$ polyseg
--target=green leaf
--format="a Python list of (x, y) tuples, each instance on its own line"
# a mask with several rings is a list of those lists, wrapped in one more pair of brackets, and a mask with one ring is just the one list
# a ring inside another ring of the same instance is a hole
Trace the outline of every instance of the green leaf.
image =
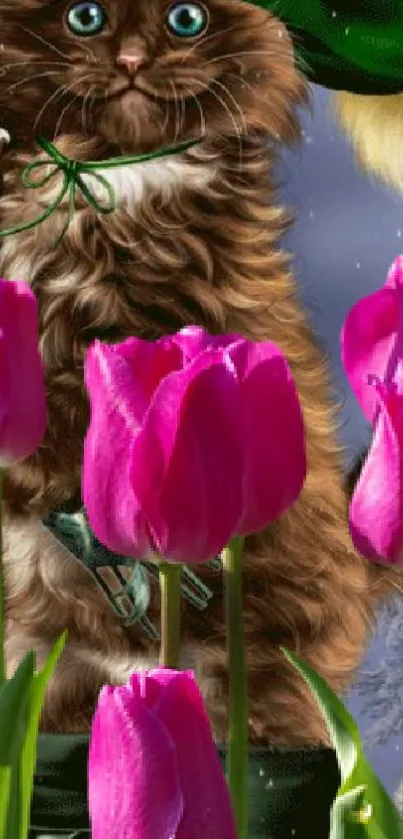
[(343, 837), (348, 837), (348, 839), (364, 839), (370, 835), (374, 839), (388, 839), (383, 830), (378, 827), (377, 823), (372, 821), (372, 813), (371, 808), (368, 804), (367, 785), (361, 785), (342, 794), (338, 793), (332, 809), (332, 821), (329, 839), (343, 839)]
[(11, 766), (18, 757), (25, 735), (28, 713), (29, 696), (34, 673), (34, 654), (29, 651), (20, 663), (12, 678), (3, 682), (0, 688), (0, 766)]
[(11, 786), (11, 766), (0, 766), (0, 839), (4, 839), (6, 835), (6, 826)]
[(66, 630), (56, 642), (41, 671), (35, 674), (32, 682), (29, 700), (29, 719), (24, 742), (20, 757), (18, 770), (21, 788), (20, 807), (20, 827), (18, 839), (26, 839), (28, 832), (36, 761), (37, 741), (41, 710), (43, 705), (46, 688), (65, 645), (67, 636)]
[[(20, 663), (13, 677), (3, 683), (0, 690), (0, 839), (26, 839), (28, 833), (36, 758), (36, 749), (40, 715), (46, 688), (66, 641), (66, 633), (63, 633), (54, 646), (42, 670), (34, 673), (35, 661), (34, 653), (30, 651)], [(1, 833), (2, 819), (6, 819), (6, 823)]]
[(20, 839), (19, 829), (20, 793), (18, 771), (18, 762), (27, 729), (29, 709), (29, 700), (34, 674), (34, 653), (29, 651), (20, 663), (12, 678), (2, 683), (0, 690), (0, 766), (9, 770), (8, 775), (8, 803), (5, 833), (0, 835), (0, 839)]
[(344, 705), (319, 674), (292, 652), (281, 646), (285, 656), (308, 684), (317, 701), (326, 723), (338, 760), (342, 781), (332, 808), (330, 839), (403, 839), (403, 822), (393, 802), (373, 771), (365, 756), (358, 727)]

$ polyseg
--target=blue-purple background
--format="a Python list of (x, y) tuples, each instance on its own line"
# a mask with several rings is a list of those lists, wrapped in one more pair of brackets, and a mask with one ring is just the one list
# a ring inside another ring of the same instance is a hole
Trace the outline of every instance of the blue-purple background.
[[(385, 280), (387, 269), (398, 253), (403, 252), (403, 196), (397, 196), (359, 172), (348, 144), (337, 128), (330, 109), (330, 93), (314, 86), (314, 115), (304, 114), (304, 140), (301, 148), (285, 155), (280, 174), (284, 202), (297, 208), (297, 218), (292, 230), (285, 239), (285, 244), (294, 255), (294, 269), (303, 299), (311, 314), (315, 330), (327, 346), (338, 395), (343, 402), (340, 435), (346, 446), (346, 466), (369, 439), (368, 425), (361, 415), (342, 372), (339, 356), (339, 334), (342, 323), (349, 309), (359, 298), (379, 288)], [(403, 775), (403, 726), (400, 709), (403, 702), (403, 652), (399, 660), (399, 642), (403, 635), (403, 597), (402, 606), (391, 622), (390, 616), (375, 630), (374, 638), (362, 667), (363, 671), (382, 669), (376, 680), (377, 688), (367, 686), (364, 697), (356, 689), (351, 692), (348, 704), (365, 738), (373, 723), (363, 709), (365, 701), (382, 703), (377, 728), (386, 742), (382, 745), (366, 747), (366, 754), (390, 794), (394, 793)], [(387, 629), (392, 650), (385, 643)]]

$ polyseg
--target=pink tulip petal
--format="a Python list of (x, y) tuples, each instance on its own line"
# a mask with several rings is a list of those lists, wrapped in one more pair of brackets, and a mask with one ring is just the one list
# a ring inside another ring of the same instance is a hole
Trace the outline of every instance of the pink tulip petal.
[(387, 288), (389, 287), (395, 289), (402, 284), (403, 276), (403, 255), (398, 255), (394, 261), (391, 265), (388, 271), (385, 286)]
[(183, 798), (175, 745), (163, 723), (124, 687), (113, 688), (107, 687), (102, 689), (93, 721), (89, 757), (88, 798), (92, 829), (92, 839), (172, 839), (177, 836), (183, 810)]
[(194, 680), (194, 674), (192, 670), (178, 670), (160, 666), (146, 671), (145, 678), (148, 687), (150, 684), (158, 686), (158, 695), (157, 700), (161, 696), (164, 690), (173, 682), (179, 680), (180, 684), (184, 682), (186, 683), (189, 679)]
[(403, 282), (402, 257), (398, 257), (389, 271), (385, 285), (378, 291), (360, 300), (350, 311), (344, 323), (341, 335), (341, 351), (343, 365), (351, 387), (368, 421), (373, 421), (378, 402), (375, 390), (367, 386), (367, 375), (369, 371), (387, 383), (399, 380), (403, 382)]
[(175, 839), (233, 839), (237, 838), (228, 787), (212, 736), (210, 724), (204, 707), (200, 691), (196, 683), (193, 673), (186, 671), (178, 674), (176, 678), (170, 679), (161, 693), (159, 702), (155, 705), (154, 712), (171, 736), (175, 743), (178, 766), (185, 805), (182, 819)]
[(149, 554), (150, 548), (147, 524), (130, 483), (130, 455), (139, 427), (135, 418), (139, 400), (129, 365), (116, 354), (110, 352), (111, 348), (95, 341), (86, 355), (85, 379), (90, 398), (91, 418), (84, 444), (83, 475), (82, 482), (83, 498), (92, 530), (101, 542), (111, 550), (125, 555), (142, 558)]
[(10, 378), (7, 360), (7, 343), (5, 337), (4, 332), (0, 327), (0, 448), (1, 450), (2, 428), (3, 424), (5, 423), (9, 414), (10, 386)]
[(262, 529), (281, 515), (298, 499), (304, 483), (306, 474), (306, 463), (303, 418), (296, 390), (288, 364), (277, 346), (270, 342), (254, 343), (240, 339), (227, 350), (237, 370), (241, 392), (245, 456), (243, 515), (237, 527), (237, 534), (246, 535)]
[(240, 412), (239, 390), (235, 374), (221, 350), (209, 350), (200, 355), (183, 370), (169, 375), (160, 383), (144, 421), (143, 426), (133, 445), (131, 480), (145, 515), (149, 522), (158, 551), (163, 557), (179, 562), (198, 563), (210, 559), (224, 547), (233, 533), (241, 513), (242, 490), (241, 481), (243, 464), (241, 439), (238, 419)]
[(131, 674), (127, 687), (137, 698), (144, 702), (147, 707), (152, 710), (160, 698), (162, 692), (171, 681), (181, 677), (183, 671), (174, 670), (169, 668), (159, 667), (154, 669), (142, 672), (135, 672)]
[[(173, 371), (181, 369), (183, 365), (182, 352), (170, 336), (164, 336), (152, 342), (143, 340), (135, 337), (131, 337), (120, 343), (109, 347), (110, 351), (115, 355), (117, 359), (121, 359), (129, 365), (127, 372), (131, 371), (132, 381), (130, 389), (131, 394), (136, 393), (138, 388), (140, 392), (141, 404), (137, 406), (136, 418), (141, 421), (155, 390), (163, 378)], [(132, 411), (134, 407), (131, 401)]]
[(172, 679), (176, 677), (179, 671), (163, 667), (159, 667), (154, 670), (151, 670), (132, 673), (126, 686), (136, 699), (144, 703), (151, 711), (159, 700), (160, 696), (166, 685)]
[(234, 334), (220, 335), (213, 336), (208, 333), (201, 327), (191, 325), (184, 328), (170, 338), (182, 351), (184, 363), (188, 363), (207, 349), (213, 349), (226, 348), (235, 341), (239, 341), (239, 336)]
[(0, 466), (4, 468), (16, 461), (25, 459), (36, 450), (42, 441), (46, 430), (47, 416), (46, 399), (43, 368), (39, 350), (39, 339), (36, 297), (26, 282), (2, 280), (0, 282), (0, 326), (2, 333), (1, 365), (2, 369), (0, 384), (2, 393), (0, 401), (7, 404), (7, 413), (2, 415), (0, 431)]
[(363, 555), (371, 561), (403, 565), (403, 498), (401, 489), (403, 484), (403, 397), (388, 389), (374, 377), (376, 382), (375, 390), (380, 408), (369, 453), (365, 462), (350, 505), (350, 530), (355, 547)]
[[(116, 400), (124, 400), (125, 411), (131, 416), (138, 426), (141, 422), (154, 392), (161, 380), (169, 373), (181, 368), (182, 364), (182, 352), (169, 337), (164, 337), (153, 342), (142, 340), (135, 337), (130, 337), (118, 344), (106, 344), (96, 339), (88, 349), (86, 357), (86, 371), (89, 364), (96, 365), (97, 375), (100, 384), (107, 392), (112, 387)], [(87, 372), (85, 379), (87, 385)]]

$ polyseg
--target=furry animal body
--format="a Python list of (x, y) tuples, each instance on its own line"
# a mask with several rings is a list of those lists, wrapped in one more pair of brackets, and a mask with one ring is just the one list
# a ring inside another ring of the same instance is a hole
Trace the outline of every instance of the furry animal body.
[(344, 92), (333, 94), (333, 106), (336, 118), (351, 142), (358, 161), (365, 171), (399, 192), (403, 192), (403, 172), (401, 163), (403, 147), (402, 131), (403, 117), (403, 93), (397, 93), (392, 95), (366, 96)]
[[(29, 279), (37, 296), (48, 403), (48, 428), (42, 445), (28, 460), (9, 469), (5, 483), (5, 543), (8, 670), (13, 671), (24, 652), (34, 647), (41, 663), (55, 639), (67, 626), (70, 638), (48, 690), (41, 730), (60, 732), (88, 730), (101, 684), (124, 682), (132, 670), (156, 664), (159, 650), (136, 625), (124, 629), (88, 572), (56, 542), (40, 521), (51, 509), (80, 507), (82, 447), (90, 413), (83, 381), (83, 356), (94, 336), (113, 342), (134, 334), (150, 340), (196, 322), (214, 333), (237, 332), (254, 340), (270, 339), (279, 345), (291, 365), (304, 410), (309, 475), (298, 503), (265, 532), (247, 539), (244, 566), (244, 608), (249, 677), (250, 742), (294, 746), (329, 742), (324, 722), (305, 684), (283, 658), (278, 644), (289, 646), (321, 673), (337, 692), (348, 685), (365, 648), (376, 602), (395, 583), (393, 572), (371, 568), (352, 548), (347, 522), (347, 504), (324, 359), (298, 302), (286, 255), (279, 249), (279, 239), (290, 219), (276, 204), (273, 171), (278, 145), (298, 138), (297, 107), (307, 101), (306, 87), (294, 64), (292, 47), (284, 27), (273, 17), (239, 0), (212, 0), (185, 13), (181, 23), (202, 13), (207, 24), (201, 35), (183, 38), (172, 32), (172, 7), (163, 0), (104, 2), (107, 22), (100, 34), (80, 38), (69, 29), (72, 20), (67, 3), (38, 0), (15, 0), (8, 6), (1, 1), (0, 108), (2, 125), (13, 138), (2, 159), (4, 189), (0, 207), (0, 224), (3, 229), (38, 217), (60, 186), (56, 178), (41, 189), (29, 190), (21, 185), (22, 166), (36, 158), (34, 136), (39, 131), (70, 157), (89, 160), (145, 151), (201, 136), (202, 143), (180, 156), (109, 172), (117, 197), (117, 209), (109, 216), (98, 215), (78, 198), (76, 215), (58, 246), (54, 243), (65, 222), (66, 202), (44, 224), (3, 240), (0, 252), (0, 276)], [(217, 741), (226, 739), (228, 680), (221, 574), (202, 567), (199, 573), (215, 594), (205, 613), (183, 603), (183, 664), (194, 668), (201, 685)], [(158, 625), (158, 591), (154, 591), (149, 615)]]

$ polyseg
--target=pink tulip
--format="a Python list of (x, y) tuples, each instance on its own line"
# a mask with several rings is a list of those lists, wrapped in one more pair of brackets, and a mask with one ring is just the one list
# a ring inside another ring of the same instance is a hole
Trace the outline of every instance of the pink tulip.
[(385, 284), (380, 290), (360, 300), (348, 314), (342, 332), (342, 360), (348, 380), (365, 415), (373, 426), (373, 440), (350, 505), (350, 530), (356, 549), (370, 561), (397, 564), (403, 563), (403, 274), (403, 256), (398, 256), (389, 270)]
[(384, 286), (376, 292), (361, 299), (350, 311), (345, 321), (341, 336), (342, 362), (351, 387), (368, 421), (373, 421), (378, 401), (376, 389), (367, 386), (367, 378), (369, 374), (375, 375), (387, 385), (398, 380), (403, 381), (403, 256), (398, 256), (389, 271)]
[(403, 391), (399, 393), (396, 385), (386, 386), (376, 377), (369, 377), (368, 388), (371, 384), (378, 401), (378, 415), (375, 423), (372, 444), (356, 487), (350, 507), (350, 530), (356, 549), (369, 560), (394, 564), (403, 564)]
[(303, 485), (306, 471), (303, 421), (295, 387), (285, 358), (271, 341), (255, 344), (236, 335), (211, 337), (198, 327), (189, 327), (174, 335), (150, 343), (133, 337), (113, 346), (94, 341), (86, 356), (85, 382), (90, 395), (91, 419), (84, 447), (83, 496), (91, 527), (100, 541), (113, 551), (142, 559), (157, 553), (168, 560), (191, 563), (205, 562), (218, 554), (234, 535), (244, 535), (262, 529), (295, 502)]
[(14, 462), (27, 458), (41, 443), (46, 429), (46, 400), (43, 370), (39, 352), (39, 342), (36, 297), (25, 282), (0, 280), (0, 467), (5, 468)]
[(93, 839), (208, 839), (237, 839), (229, 793), (199, 689), (192, 673), (159, 668), (145, 673), (133, 673), (127, 685), (115, 687), (105, 686), (101, 691), (93, 720), (88, 769), (88, 797)]

